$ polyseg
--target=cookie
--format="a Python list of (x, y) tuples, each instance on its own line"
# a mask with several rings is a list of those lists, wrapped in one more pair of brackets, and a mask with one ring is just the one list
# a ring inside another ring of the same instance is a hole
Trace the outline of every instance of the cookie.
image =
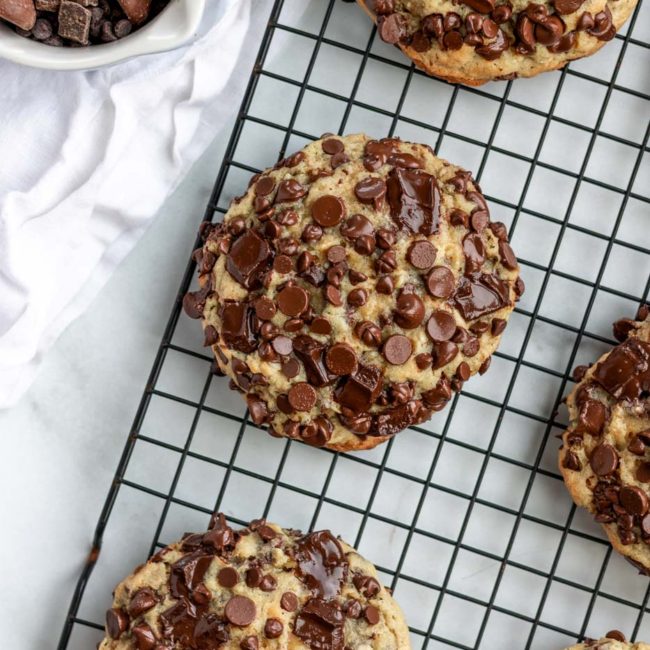
[(410, 648), (409, 635), (401, 610), (387, 589), (379, 583), (375, 568), (352, 548), (326, 530), (305, 534), (259, 520), (239, 532), (230, 528), (222, 515), (215, 515), (207, 533), (185, 535), (181, 541), (165, 547), (115, 588), (113, 607), (106, 612), (106, 635), (98, 650), (255, 650), (267, 648), (299, 650), (406, 650)]
[(355, 450), (373, 447), (406, 427), (424, 421), (443, 406), (473, 373), (485, 372), (517, 298), (524, 288), (504, 224), (490, 222), (487, 203), (469, 173), (436, 157), (429, 147), (393, 139), (373, 140), (364, 135), (323, 138), (253, 178), (247, 192), (233, 202), (222, 224), (203, 226), (204, 245), (196, 254), (202, 288), (185, 296), (184, 307), (189, 315), (203, 320), (206, 345), (212, 346), (219, 369), (231, 378), (231, 386), (244, 394), (254, 423), (268, 426), (271, 433), (338, 450)]
[(554, 0), (532, 3), (525, 0), (498, 2), (494, 0), (463, 0), (459, 2), (448, 0), (356, 0), (376, 22), (379, 37), (387, 43), (396, 45), (420, 68), (429, 74), (453, 82), (477, 86), (491, 80), (533, 76), (541, 72), (561, 68), (568, 62), (594, 53), (613, 38), (635, 8), (638, 0)]
[(644, 572), (650, 571), (650, 322), (648, 307), (642, 307), (635, 321), (623, 318), (614, 325), (614, 334), (620, 343), (590, 367), (580, 367), (573, 373), (578, 383), (567, 399), (570, 425), (563, 435), (559, 458), (560, 469), (567, 487), (577, 505), (587, 508), (604, 528), (614, 548)]
[(565, 650), (650, 650), (650, 645), (640, 642), (636, 643), (626, 642), (625, 636), (619, 630), (611, 630), (604, 638), (597, 640), (589, 639), (582, 643), (570, 647)]

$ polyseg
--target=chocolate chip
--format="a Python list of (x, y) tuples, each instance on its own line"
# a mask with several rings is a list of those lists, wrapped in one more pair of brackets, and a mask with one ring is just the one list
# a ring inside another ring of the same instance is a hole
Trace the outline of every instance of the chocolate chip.
[(443, 367), (450, 363), (458, 354), (458, 346), (454, 343), (450, 341), (443, 341), (436, 344), (433, 349), (433, 369), (438, 369)]
[(295, 359), (290, 359), (282, 364), (282, 371), (285, 376), (289, 379), (295, 378), (300, 372), (300, 367), (298, 361)]
[(427, 332), (430, 338), (436, 342), (446, 341), (450, 339), (456, 330), (456, 323), (452, 315), (446, 311), (438, 310), (433, 312), (427, 323)]
[(634, 486), (624, 486), (620, 488), (619, 496), (621, 504), (630, 515), (639, 516), (645, 515), (650, 507), (650, 502), (645, 492), (638, 487)]
[(380, 618), (380, 614), (378, 609), (373, 605), (367, 605), (364, 611), (364, 616), (369, 625), (375, 625), (379, 622)]
[(614, 447), (606, 443), (601, 443), (593, 449), (590, 459), (590, 465), (592, 469), (597, 476), (605, 476), (612, 473), (617, 469), (619, 461), (618, 455)]
[(383, 275), (377, 279), (375, 286), (377, 292), (381, 294), (388, 295), (392, 294), (394, 290), (394, 281), (390, 275)]
[(345, 205), (340, 198), (330, 195), (324, 195), (315, 200), (311, 207), (311, 213), (312, 217), (316, 223), (323, 227), (332, 227), (340, 223), (345, 216), (346, 212)]
[(394, 13), (389, 15), (379, 17), (377, 23), (378, 34), (383, 41), (393, 45), (398, 43), (407, 35), (407, 28), (405, 19), (400, 13)]
[(132, 628), (132, 634), (136, 640), (137, 650), (152, 650), (157, 642), (153, 631), (149, 625), (145, 623), (142, 623)]
[(367, 345), (371, 347), (378, 347), (381, 342), (381, 330), (373, 323), (369, 321), (362, 321), (356, 325), (354, 331), (355, 335)]
[(277, 587), (277, 580), (271, 575), (266, 574), (260, 582), (259, 587), (262, 591), (267, 592), (274, 591)]
[(278, 189), (275, 199), (275, 203), (294, 202), (300, 199), (307, 193), (307, 189), (294, 179), (290, 179), (279, 182)]
[(415, 361), (418, 369), (423, 370), (431, 366), (432, 362), (432, 355), (428, 353), (421, 353), (415, 356)]
[(628, 450), (635, 455), (641, 456), (645, 455), (646, 446), (644, 442), (639, 437), (635, 436), (628, 444)]
[(234, 568), (230, 567), (224, 567), (218, 572), (217, 576), (217, 580), (219, 584), (223, 587), (227, 588), (231, 588), (235, 586), (239, 581), (239, 577), (237, 572)]
[(429, 241), (423, 240), (425, 241), (417, 241), (411, 244), (407, 253), (407, 259), (411, 265), (420, 270), (426, 270), (432, 267), (435, 262), (437, 251), (435, 247)]
[(394, 313), (394, 319), (396, 324), (404, 329), (413, 329), (419, 326), (424, 319), (425, 311), (424, 305), (421, 299), (413, 293), (406, 293), (402, 291), (397, 299), (396, 306)]
[(346, 251), (344, 246), (339, 245), (335, 245), (330, 247), (327, 251), (327, 259), (330, 263), (335, 264), (345, 261), (346, 257)]
[(289, 612), (293, 612), (297, 609), (299, 602), (297, 596), (292, 592), (285, 592), (282, 596), (280, 602), (282, 609)]
[(334, 155), (340, 153), (344, 151), (344, 144), (341, 140), (333, 138), (328, 138), (321, 143), (322, 150), (326, 153), (330, 155)]
[(261, 570), (257, 567), (252, 567), (247, 570), (246, 575), (246, 583), (248, 587), (253, 588), (257, 588), (262, 580), (263, 575)]
[(464, 382), (468, 380), (471, 374), (469, 365), (463, 361), (458, 366), (456, 370), (456, 376), (459, 380)]
[(152, 589), (145, 587), (135, 593), (128, 607), (128, 613), (132, 618), (136, 618), (153, 607), (157, 602), (156, 596)]
[(563, 460), (563, 467), (575, 471), (579, 471), (582, 469), (582, 465), (576, 453), (572, 451), (568, 450), (565, 454)]
[(366, 290), (362, 288), (357, 288), (350, 291), (347, 298), (347, 301), (350, 306), (356, 308), (363, 306), (367, 302), (368, 298), (368, 294)]
[(362, 610), (361, 605), (359, 601), (355, 599), (351, 599), (345, 602), (344, 609), (347, 617), (353, 619), (357, 619), (360, 617)]
[(288, 399), (291, 406), (297, 411), (301, 411), (306, 412), (311, 410), (315, 404), (317, 399), (317, 394), (314, 388), (309, 384), (305, 382), (300, 382), (293, 385), (288, 392)]
[(242, 639), (240, 643), (240, 650), (259, 650), (259, 643), (257, 637), (253, 636), (249, 636)]
[(264, 629), (264, 633), (267, 638), (274, 639), (280, 637), (282, 633), (284, 628), (283, 624), (279, 619), (275, 618), (269, 618), (265, 623)]
[(255, 604), (250, 598), (243, 596), (233, 596), (226, 604), (224, 612), (227, 620), (233, 625), (240, 627), (244, 627), (248, 625), (255, 619), (256, 613), (256, 608)]
[(392, 335), (384, 343), (382, 351), (383, 355), (387, 362), (393, 365), (402, 365), (408, 360), (412, 353), (413, 347), (411, 341), (406, 336), (400, 335)]
[(309, 296), (303, 288), (293, 285), (287, 285), (277, 295), (276, 299), (279, 308), (282, 313), (288, 316), (295, 317), (300, 316), (307, 308), (309, 304)]
[[(624, 634), (618, 630), (611, 630), (605, 634), (605, 638), (612, 639), (623, 643), (627, 640)], [(557, 4), (558, 6), (557, 0), (555, 4), (557, 10)]]
[(365, 281), (368, 279), (368, 276), (363, 273), (353, 269), (349, 269), (348, 276), (351, 284), (355, 285)]
[(446, 299), (452, 295), (455, 285), (455, 279), (453, 273), (447, 268), (443, 266), (438, 266), (431, 269), (426, 280), (426, 285), (429, 292), (433, 297)]
[(344, 343), (337, 343), (329, 348), (326, 354), (325, 361), (327, 367), (334, 375), (341, 376), (349, 375), (356, 371), (358, 364), (357, 357), (352, 347)]
[(367, 598), (373, 598), (381, 591), (381, 587), (378, 581), (373, 577), (365, 575), (357, 575), (353, 577), (353, 584), (361, 594)]
[(106, 611), (106, 629), (109, 636), (113, 639), (118, 639), (127, 628), (129, 624), (129, 617), (123, 609), (113, 608)]
[(257, 316), (260, 320), (271, 320), (277, 311), (275, 303), (268, 297), (263, 296), (255, 300), (253, 304), (254, 309)]
[(360, 202), (364, 204), (370, 204), (374, 205), (375, 209), (379, 209), (383, 205), (383, 201), (386, 194), (387, 188), (385, 181), (383, 179), (374, 177), (369, 177), (355, 184), (354, 191), (355, 195)]
[(641, 462), (637, 468), (636, 477), (639, 482), (646, 483), (650, 483), (650, 463), (646, 462)]
[(332, 329), (331, 325), (328, 319), (319, 315), (318, 317), (314, 318), (310, 324), (310, 330), (317, 334), (328, 335), (331, 333)]
[(291, 339), (283, 335), (279, 335), (272, 340), (272, 345), (274, 350), (280, 355), (286, 356), (290, 354), (293, 348), (292, 341)]
[(341, 306), (343, 303), (340, 290), (336, 287), (332, 285), (327, 285), (325, 289), (325, 297), (328, 302), (334, 306)]
[(274, 190), (275, 186), (275, 180), (270, 176), (263, 176), (255, 183), (254, 191), (257, 196), (265, 196), (269, 194)]
[(251, 418), (254, 424), (258, 426), (265, 423), (269, 420), (269, 413), (266, 402), (258, 396), (254, 394), (249, 394), (246, 396), (247, 404)]

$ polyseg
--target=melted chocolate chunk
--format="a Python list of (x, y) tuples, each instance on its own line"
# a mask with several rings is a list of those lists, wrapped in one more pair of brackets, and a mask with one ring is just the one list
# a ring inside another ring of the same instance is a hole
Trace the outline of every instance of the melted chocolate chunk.
[(268, 268), (271, 257), (271, 251), (268, 243), (253, 230), (249, 229), (232, 244), (226, 260), (226, 269), (239, 284), (249, 290), (261, 287), (261, 275)]
[(298, 573), (305, 584), (315, 597), (326, 599), (332, 599), (340, 593), (342, 583), (346, 578), (348, 570), (348, 561), (339, 542), (328, 530), (311, 533), (304, 536), (296, 543), (296, 560), (298, 564)]
[(471, 321), (509, 305), (509, 284), (494, 275), (482, 274), (475, 275), (462, 277), (459, 282), (452, 301), (465, 320)]
[(440, 194), (435, 178), (431, 175), (421, 170), (415, 169), (394, 168), (389, 174), (387, 182), (387, 194), (391, 217), (400, 229), (405, 229), (414, 234), (420, 233), (426, 236), (436, 233), (438, 229)]
[(367, 366), (359, 364), (356, 372), (350, 375), (342, 387), (336, 394), (336, 398), (342, 405), (351, 409), (357, 413), (361, 413), (365, 412), (374, 404), (382, 390), (382, 379), (383, 373), (381, 369), (375, 366)]
[(231, 349), (246, 353), (254, 351), (257, 346), (256, 340), (253, 332), (252, 321), (254, 312), (247, 303), (234, 301), (225, 301), (219, 311), (219, 317), (222, 322), (221, 336), (225, 344)]
[(333, 382), (335, 376), (330, 376), (327, 370), (324, 357), (326, 349), (326, 345), (307, 335), (298, 335), (293, 340), (293, 348), (294, 352), (303, 365), (309, 383), (316, 387), (323, 387)]
[(610, 394), (617, 399), (631, 400), (640, 398), (641, 394), (650, 391), (650, 344), (632, 338), (617, 346), (602, 362), (597, 365), (594, 374), (594, 379)]

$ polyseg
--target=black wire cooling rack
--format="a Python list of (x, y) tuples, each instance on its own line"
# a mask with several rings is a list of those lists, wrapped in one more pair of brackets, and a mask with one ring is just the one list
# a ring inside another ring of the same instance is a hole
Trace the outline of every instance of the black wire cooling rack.
[(212, 510), (223, 509), (235, 525), (263, 515), (290, 527), (332, 527), (374, 561), (406, 612), (414, 648), (562, 648), (577, 640), (619, 627), (631, 638), (650, 640), (649, 583), (611, 550), (598, 526), (573, 506), (556, 469), (557, 433), (563, 429), (561, 406), (574, 365), (594, 359), (611, 343), (609, 325), (620, 316), (633, 315), (650, 290), (650, 148), (650, 13), (639, 5), (624, 30), (596, 56), (534, 79), (503, 82), (472, 90), (427, 78), (396, 51), (376, 39), (375, 30), (355, 5), (335, 0), (275, 1), (256, 64), (204, 217), (219, 218), (253, 172), (273, 163), (270, 151), (281, 157), (327, 131), (365, 131), (377, 137), (395, 135), (432, 144), (439, 154), (475, 171), (486, 192), (494, 218), (508, 222), (528, 290), (512, 318), (489, 374), (471, 380), (443, 413), (368, 453), (338, 454), (267, 436), (251, 423), (239, 397), (227, 390), (226, 380), (211, 375), (211, 358), (197, 344), (201, 332), (181, 314), (181, 298), (193, 281), (194, 263), (188, 265), (65, 621), (59, 648), (87, 648), (102, 638), (104, 608), (109, 606), (111, 588), (149, 553), (191, 529), (204, 529)]

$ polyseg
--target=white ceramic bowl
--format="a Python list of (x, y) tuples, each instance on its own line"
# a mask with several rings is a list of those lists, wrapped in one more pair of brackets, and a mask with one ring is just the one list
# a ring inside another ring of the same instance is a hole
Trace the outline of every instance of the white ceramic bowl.
[(0, 57), (29, 66), (54, 70), (72, 70), (93, 69), (112, 64), (140, 55), (171, 50), (180, 46), (197, 32), (205, 8), (206, 0), (171, 0), (168, 6), (155, 18), (140, 29), (121, 40), (110, 43), (77, 48), (73, 47), (52, 47), (18, 35), (6, 23), (0, 23)]

